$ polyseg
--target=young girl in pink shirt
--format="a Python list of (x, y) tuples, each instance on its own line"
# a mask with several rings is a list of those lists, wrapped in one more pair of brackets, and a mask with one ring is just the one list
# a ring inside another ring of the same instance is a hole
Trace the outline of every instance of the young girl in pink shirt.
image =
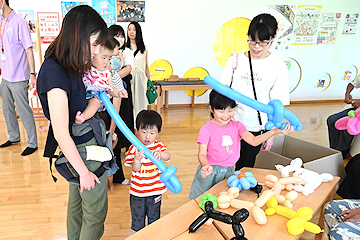
[(189, 198), (194, 199), (204, 193), (217, 183), (231, 176), (234, 172), (234, 166), (240, 156), (240, 140), (244, 140), (252, 146), (257, 146), (276, 134), (288, 134), (295, 130), (289, 124), (282, 130), (275, 127), (261, 135), (255, 136), (250, 132), (246, 128), (241, 122), (232, 120), (235, 112), (236, 102), (212, 90), (209, 96), (209, 107), (211, 120), (203, 126), (200, 130), (197, 142), (199, 144), (198, 159), (200, 164), (196, 172), (190, 191)]

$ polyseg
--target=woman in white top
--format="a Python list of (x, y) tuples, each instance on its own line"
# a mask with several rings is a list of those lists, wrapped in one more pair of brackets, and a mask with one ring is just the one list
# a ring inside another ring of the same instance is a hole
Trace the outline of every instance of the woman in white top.
[[(113, 104), (115, 108), (119, 113), (122, 119), (129, 129), (134, 133), (134, 119), (133, 112), (132, 95), (131, 86), (132, 78), (131, 74), (130, 74), (134, 64), (134, 60), (133, 53), (130, 49), (125, 47), (125, 34), (124, 30), (121, 26), (117, 25), (113, 25), (109, 27), (108, 32), (109, 36), (113, 36), (119, 42), (120, 46), (120, 50), (123, 54), (124, 62), (124, 66), (118, 73), (123, 80), (125, 81), (126, 85), (126, 89), (128, 93), (128, 97), (121, 100), (115, 99), (113, 100)], [(125, 178), (124, 174), (122, 170), (121, 157), (121, 148), (129, 148), (131, 144), (130, 142), (122, 133), (117, 127), (115, 128), (115, 123), (111, 120), (110, 132), (115, 130), (115, 132), (117, 134), (118, 140), (117, 144), (114, 149), (114, 154), (117, 160), (117, 164), (120, 168), (113, 176), (113, 183), (121, 183), (125, 185), (130, 185), (130, 180)]]
[[(276, 37), (276, 32), (278, 27), (276, 19), (271, 14), (260, 14), (251, 21), (248, 31), (248, 37), (249, 51), (238, 54), (238, 63), (236, 69), (233, 74), (233, 61), (236, 56), (232, 56), (228, 61), (225, 66), (221, 82), (232, 87), (235, 90), (246, 96), (255, 99), (250, 68), (250, 60), (252, 68), (255, 92), (258, 101), (266, 104), (273, 99), (279, 99), (285, 105), (289, 105), (288, 71), (284, 62), (268, 51), (270, 46)], [(240, 120), (246, 127), (248, 131), (252, 132), (255, 136), (261, 134), (268, 119), (266, 113), (260, 112), (260, 118), (258, 115), (258, 111), (239, 102), (234, 118), (236, 120)], [(262, 144), (256, 147), (249, 145), (243, 141), (241, 143), (241, 151), (240, 158), (236, 164), (234, 169), (238, 170), (244, 167), (253, 167), (254, 165), (256, 156), (261, 149), (269, 151), (273, 143), (273, 137)]]
[(147, 86), (147, 82), (150, 78), (150, 74), (148, 64), (147, 50), (144, 43), (142, 36), (142, 32), (139, 23), (135, 22), (131, 22), (128, 27), (128, 39), (125, 46), (129, 48), (133, 51), (135, 63), (131, 73), (133, 77), (132, 91), (133, 95), (132, 95), (134, 110), (134, 117), (142, 110), (146, 110), (148, 105), (148, 101), (146, 96)]

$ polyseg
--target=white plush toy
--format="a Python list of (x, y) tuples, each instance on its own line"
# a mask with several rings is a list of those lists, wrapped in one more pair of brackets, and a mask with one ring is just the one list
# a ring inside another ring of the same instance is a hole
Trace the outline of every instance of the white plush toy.
[(299, 177), (303, 178), (303, 182), (294, 185), (294, 190), (303, 193), (303, 195), (307, 196), (312, 193), (313, 193), (316, 188), (319, 187), (322, 182), (326, 182), (334, 180), (332, 175), (328, 173), (324, 173), (320, 174), (314, 171), (302, 168), (302, 159), (298, 158), (295, 159), (290, 162), (290, 165), (286, 166), (280, 165), (275, 165), (276, 169), (281, 172), (281, 176), (284, 177), (289, 177), (289, 173), (293, 171), (293, 177)]

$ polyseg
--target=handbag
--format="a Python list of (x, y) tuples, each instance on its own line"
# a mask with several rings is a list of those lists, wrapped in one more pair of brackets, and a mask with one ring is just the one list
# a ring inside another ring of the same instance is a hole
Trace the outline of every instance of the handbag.
[(150, 104), (154, 103), (158, 96), (156, 89), (154, 86), (153, 82), (150, 80), (149, 79), (147, 83), (148, 89), (146, 92), (146, 96), (148, 100), (149, 105)]

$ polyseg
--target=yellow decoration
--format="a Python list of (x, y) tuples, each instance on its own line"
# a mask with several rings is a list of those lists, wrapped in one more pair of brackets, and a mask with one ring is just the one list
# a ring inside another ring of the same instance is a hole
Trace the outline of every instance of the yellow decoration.
[(237, 53), (248, 51), (248, 44), (247, 42), (248, 38), (247, 34), (248, 30), (251, 20), (244, 18), (235, 18), (228, 21), (221, 26), (219, 30), (216, 34), (213, 44), (213, 49), (214, 55), (218, 63), (224, 68), (227, 61), (233, 52), (239, 52)]
[(152, 81), (155, 81), (164, 80), (164, 78), (169, 78), (172, 74), (173, 76), (173, 69), (170, 63), (167, 61), (163, 59), (160, 59), (155, 61), (150, 65), (149, 70), (151, 75), (150, 77)]
[[(194, 67), (190, 69), (184, 74), (183, 78), (198, 78), (201, 80), (203, 80), (205, 76), (209, 75), (208, 71), (205, 69), (201, 67)], [(200, 96), (204, 94), (207, 90), (195, 90), (195, 96)], [(190, 96), (192, 96), (193, 91), (191, 90), (184, 90), (184, 92), (188, 94)]]

